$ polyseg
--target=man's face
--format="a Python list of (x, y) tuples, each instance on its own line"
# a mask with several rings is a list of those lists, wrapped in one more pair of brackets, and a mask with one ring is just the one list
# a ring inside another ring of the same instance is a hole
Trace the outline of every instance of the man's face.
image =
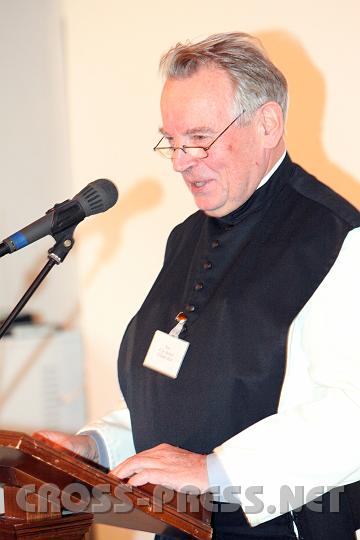
[[(255, 190), (268, 168), (268, 152), (263, 148), (261, 131), (255, 119), (248, 124), (241, 127), (234, 123), (208, 151), (208, 157), (201, 159), (194, 158), (180, 150), (175, 151), (173, 162), (174, 169), (181, 173), (198, 207), (210, 216), (219, 217), (226, 215), (237, 208), (247, 200)], [(171, 146), (208, 146), (212, 141), (236, 116), (234, 105), (234, 91), (233, 84), (228, 75), (220, 69), (204, 67), (190, 77), (183, 79), (170, 79), (165, 82), (161, 100), (161, 107), (163, 122), (162, 131)]]

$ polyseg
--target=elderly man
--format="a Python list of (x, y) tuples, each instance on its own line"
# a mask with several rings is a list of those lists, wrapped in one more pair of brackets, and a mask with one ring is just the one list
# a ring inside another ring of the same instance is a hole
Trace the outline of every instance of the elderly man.
[[(180, 172), (199, 210), (172, 231), (167, 246), (163, 268), (139, 312), (128, 325), (119, 353), (119, 380), (128, 410), (117, 411), (84, 428), (79, 435), (66, 439), (65, 444), (112, 467), (113, 473), (137, 486), (149, 482), (180, 490), (189, 484), (203, 491), (212, 490), (217, 501), (213, 516), (214, 538), (307, 539), (345, 540), (354, 538), (355, 525), (351, 515), (348, 495), (341, 486), (360, 480), (360, 453), (356, 432), (360, 417), (360, 376), (358, 343), (358, 320), (360, 260), (360, 215), (353, 207), (290, 160), (285, 148), (284, 125), (287, 108), (287, 83), (281, 72), (273, 65), (258, 42), (244, 33), (214, 35), (196, 44), (178, 44), (164, 56), (161, 63), (166, 79), (161, 99), (162, 120), (161, 139), (154, 150), (171, 160), (175, 170)], [(136, 456), (122, 434), (129, 411)], [(289, 512), (327, 491), (314, 509), (304, 506), (301, 511)], [(240, 502), (236, 512), (227, 502)]]

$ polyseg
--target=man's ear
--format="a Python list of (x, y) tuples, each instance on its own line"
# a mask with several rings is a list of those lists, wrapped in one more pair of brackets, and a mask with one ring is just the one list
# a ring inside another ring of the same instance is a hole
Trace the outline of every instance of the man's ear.
[(282, 110), (279, 104), (271, 100), (260, 107), (257, 112), (258, 118), (258, 124), (263, 142), (264, 148), (275, 148), (278, 144), (284, 133), (284, 123)]

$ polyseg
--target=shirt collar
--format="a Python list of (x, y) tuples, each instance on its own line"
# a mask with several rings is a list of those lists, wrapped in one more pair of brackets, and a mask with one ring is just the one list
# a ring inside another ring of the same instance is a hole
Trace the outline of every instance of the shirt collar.
[(279, 167), (283, 161), (285, 157), (286, 153), (286, 149), (280, 158), (274, 165), (270, 171), (265, 175), (259, 184), (256, 189), (258, 189), (265, 184)]

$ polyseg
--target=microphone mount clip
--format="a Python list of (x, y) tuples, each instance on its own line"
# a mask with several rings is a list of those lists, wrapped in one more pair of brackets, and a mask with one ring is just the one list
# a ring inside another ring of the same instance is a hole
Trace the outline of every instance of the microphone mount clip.
[(59, 232), (52, 232), (52, 235), (56, 242), (54, 246), (48, 250), (48, 261), (32, 283), (18, 303), (10, 314), (0, 327), (0, 339), (4, 336), (15, 319), (29, 300), (53, 267), (63, 262), (74, 244), (73, 234), (76, 227), (76, 225), (72, 226)]

